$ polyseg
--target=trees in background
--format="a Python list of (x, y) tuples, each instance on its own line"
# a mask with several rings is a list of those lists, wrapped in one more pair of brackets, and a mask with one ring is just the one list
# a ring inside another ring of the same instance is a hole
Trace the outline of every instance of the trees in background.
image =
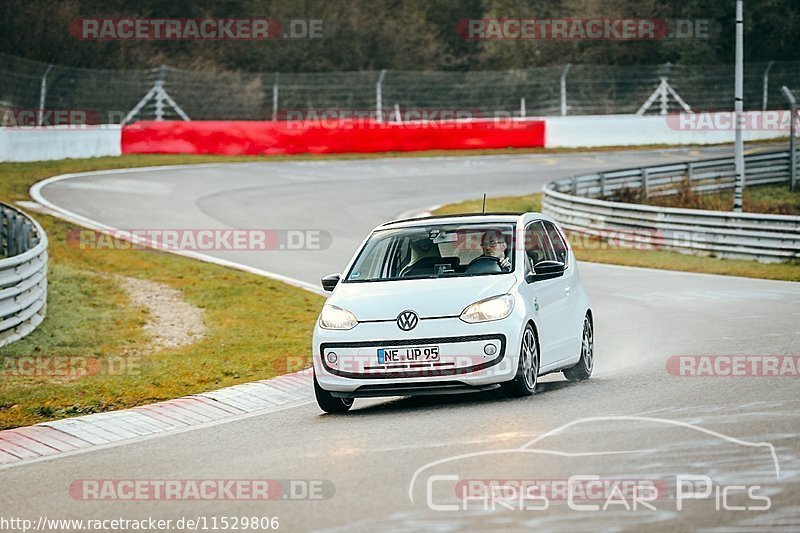
[[(122, 69), (153, 67), (164, 63), (185, 69), (298, 72), (377, 69), (428, 70), (480, 70), (533, 67), (569, 63), (580, 64), (731, 63), (733, 58), (733, 0), (257, 0), (232, 0), (202, 3), (195, 0), (104, 0), (6, 0), (0, 4), (0, 52), (46, 62), (97, 68)], [(270, 17), (286, 21), (294, 19), (322, 19), (324, 39), (249, 41), (78, 41), (67, 30), (71, 20), (88, 17), (185, 18), (218, 17)], [(708, 39), (673, 39), (631, 42), (605, 41), (466, 41), (456, 34), (455, 25), (462, 18), (658, 18), (711, 20)], [(746, 0), (746, 62), (798, 59), (800, 16), (800, 3), (796, 0)]]

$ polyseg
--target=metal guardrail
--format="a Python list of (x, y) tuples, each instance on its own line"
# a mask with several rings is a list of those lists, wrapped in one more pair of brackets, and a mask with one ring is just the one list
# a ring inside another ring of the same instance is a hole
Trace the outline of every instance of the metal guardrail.
[[(757, 259), (764, 262), (800, 260), (800, 216), (760, 214), (660, 207), (609, 200), (614, 197), (631, 198), (673, 195), (686, 190), (701, 193), (709, 193), (735, 187), (734, 158), (715, 159), (619, 170), (578, 176), (548, 183), (544, 188), (543, 212), (554, 217), (567, 231), (614, 240), (621, 246), (671, 249), (691, 253), (732, 258)], [(747, 185), (789, 183), (791, 157), (787, 151), (751, 154), (745, 158)]]
[(0, 203), (0, 252), (3, 256), (0, 260), (0, 346), (4, 346), (29, 334), (43, 321), (46, 311), (47, 285), (47, 237), (43, 229), (32, 217), (12, 206)]

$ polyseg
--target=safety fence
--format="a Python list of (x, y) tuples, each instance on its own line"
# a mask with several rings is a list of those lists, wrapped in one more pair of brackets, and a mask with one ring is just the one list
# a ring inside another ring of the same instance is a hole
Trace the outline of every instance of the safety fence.
[[(621, 244), (634, 247), (646, 241), (650, 247), (721, 257), (752, 259), (768, 262), (800, 260), (800, 216), (779, 215), (672, 208), (612, 201), (612, 198), (639, 196), (646, 197), (673, 195), (687, 189), (699, 193), (709, 193), (733, 188), (735, 184), (735, 166), (733, 157), (619, 170), (582, 175), (551, 182), (544, 187), (543, 211), (557, 219), (567, 231), (601, 237), (611, 235)], [(745, 158), (746, 186), (789, 182), (791, 159), (789, 151), (750, 154)]]
[(4, 346), (29, 334), (43, 321), (46, 312), (48, 245), (47, 237), (41, 226), (32, 218), (25, 213), (8, 204), (0, 204), (0, 251), (2, 255), (0, 262), (0, 346)]
[[(0, 110), (58, 110), (83, 111), (90, 123), (129, 123), (140, 120), (304, 120), (326, 111), (366, 114), (377, 120), (402, 120), (575, 115), (633, 114), (664, 114), (680, 111), (721, 111), (733, 109), (734, 68), (730, 65), (567, 65), (496, 71), (382, 71), (283, 73), (189, 71), (165, 66), (156, 69), (116, 71), (51, 65), (0, 54)], [(745, 64), (744, 94), (745, 110), (785, 109), (780, 86), (800, 86), (800, 60)]]

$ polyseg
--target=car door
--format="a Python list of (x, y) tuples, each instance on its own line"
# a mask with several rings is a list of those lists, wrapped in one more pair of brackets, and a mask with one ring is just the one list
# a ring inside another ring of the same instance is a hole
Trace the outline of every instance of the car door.
[(580, 352), (583, 318), (582, 311), (579, 307), (578, 288), (579, 279), (576, 273), (578, 268), (570, 262), (569, 249), (563, 232), (559, 229), (552, 222), (544, 220), (543, 225), (552, 245), (557, 260), (563, 262), (566, 268), (562, 279), (565, 298), (564, 305), (564, 313), (559, 323), (561, 331), (559, 335), (562, 339), (563, 345), (558, 348), (559, 353), (563, 352), (563, 358), (567, 359), (576, 357)]
[[(568, 307), (568, 291), (564, 290), (567, 286), (563, 276), (552, 279), (524, 283), (520, 289), (527, 301), (528, 306), (532, 311), (537, 326), (540, 349), (540, 368), (545, 371), (554, 366), (566, 356), (567, 350), (566, 345), (568, 328), (563, 324), (564, 314)], [(524, 258), (526, 273), (533, 272), (534, 264), (546, 260), (558, 260), (545, 228), (541, 220), (537, 220), (528, 223), (525, 227), (524, 238), (525, 253)]]

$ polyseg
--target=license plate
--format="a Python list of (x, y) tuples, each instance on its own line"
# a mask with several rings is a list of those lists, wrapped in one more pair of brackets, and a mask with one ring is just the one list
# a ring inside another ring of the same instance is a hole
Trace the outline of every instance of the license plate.
[(412, 362), (439, 361), (439, 346), (420, 346), (418, 347), (409, 347), (383, 348), (377, 350), (378, 362), (380, 364)]

